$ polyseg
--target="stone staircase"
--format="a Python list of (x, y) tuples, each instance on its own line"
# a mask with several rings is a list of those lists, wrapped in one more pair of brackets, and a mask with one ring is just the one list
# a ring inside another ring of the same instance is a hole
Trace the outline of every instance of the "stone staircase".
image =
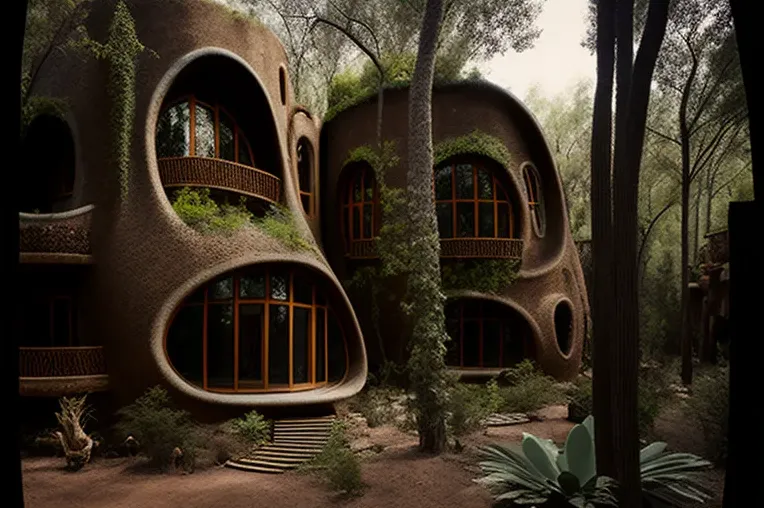
[(335, 416), (331, 415), (322, 417), (281, 419), (274, 421), (273, 440), (257, 449), (249, 456), (235, 460), (227, 461), (225, 466), (246, 471), (271, 474), (277, 474), (296, 467), (302, 463), (313, 458), (322, 450), (328, 439)]

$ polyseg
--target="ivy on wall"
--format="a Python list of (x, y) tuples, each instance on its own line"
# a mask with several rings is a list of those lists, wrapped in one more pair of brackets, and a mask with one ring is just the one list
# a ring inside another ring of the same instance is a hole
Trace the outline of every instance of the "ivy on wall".
[(497, 294), (515, 282), (520, 265), (520, 260), (514, 259), (473, 259), (464, 261), (444, 262), (441, 267), (443, 289), (448, 291), (459, 290), (472, 290), (486, 293)]
[(446, 160), (454, 156), (466, 154), (472, 154), (481, 155), (490, 158), (501, 164), (505, 168), (509, 168), (511, 159), (509, 152), (503, 142), (498, 138), (476, 129), (472, 132), (464, 136), (446, 139), (434, 144), (434, 165), (437, 166)]
[(28, 128), (34, 119), (42, 115), (52, 116), (64, 120), (66, 115), (69, 110), (69, 106), (66, 100), (48, 96), (29, 96), (22, 106), (21, 115), (21, 137), (24, 137)]

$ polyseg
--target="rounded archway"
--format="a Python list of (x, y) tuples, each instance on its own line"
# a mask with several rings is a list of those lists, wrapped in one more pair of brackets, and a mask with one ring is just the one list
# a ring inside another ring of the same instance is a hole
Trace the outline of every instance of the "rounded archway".
[(343, 380), (348, 370), (348, 354), (343, 327), (332, 309), (327, 282), (310, 269), (292, 264), (250, 265), (224, 274), (189, 294), (176, 310), (166, 332), (165, 347), (167, 359), (178, 375), (187, 382), (207, 391), (241, 393), (278, 392), (313, 389)]
[(533, 332), (525, 319), (512, 308), (495, 301), (481, 299), (463, 298), (448, 302), (445, 309), (447, 333), (451, 339), (447, 345), (446, 363), (450, 367), (470, 369), (503, 368), (510, 367), (524, 360), (534, 358)]
[(22, 160), (24, 164), (21, 204), (20, 210), (24, 212), (45, 213), (64, 211), (67, 201), (73, 196), (76, 160), (74, 140), (68, 124), (60, 118), (50, 115), (40, 115), (32, 121), (27, 129), (22, 145)]
[(572, 344), (573, 324), (573, 315), (571, 307), (567, 301), (563, 300), (558, 303), (555, 308), (554, 315), (555, 334), (558, 347), (561, 353), (566, 356), (570, 354)]

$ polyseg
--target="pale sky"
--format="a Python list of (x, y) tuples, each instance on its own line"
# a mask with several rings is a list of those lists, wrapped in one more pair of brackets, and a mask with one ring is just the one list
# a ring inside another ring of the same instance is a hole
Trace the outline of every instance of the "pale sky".
[(586, 18), (587, 0), (547, 0), (537, 21), (537, 25), (542, 31), (533, 48), (520, 53), (509, 50), (502, 56), (497, 56), (479, 66), (485, 78), (508, 89), (522, 100), (531, 86), (538, 83), (543, 94), (547, 96), (556, 95), (584, 77), (594, 80), (596, 69), (596, 58), (580, 45), (586, 31)]

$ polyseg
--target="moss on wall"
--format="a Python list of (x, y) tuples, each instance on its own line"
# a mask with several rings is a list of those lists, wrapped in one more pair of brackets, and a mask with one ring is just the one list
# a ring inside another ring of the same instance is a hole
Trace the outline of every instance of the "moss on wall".
[(520, 266), (520, 260), (512, 259), (473, 259), (471, 260), (459, 261), (448, 263), (443, 263), (441, 267), (443, 289), (448, 291), (459, 290), (471, 290), (486, 293), (497, 294), (515, 282)]
[(220, 205), (210, 197), (210, 189), (206, 188), (192, 189), (185, 187), (175, 192), (172, 204), (174, 211), (187, 225), (204, 234), (227, 234), (252, 224), (253, 217), (244, 204), (244, 199), (237, 205), (231, 205), (227, 203)]
[(500, 164), (505, 168), (509, 168), (511, 160), (509, 152), (503, 142), (498, 138), (485, 133), (477, 129), (469, 134), (463, 136), (445, 139), (439, 142), (434, 144), (434, 165), (437, 166), (450, 158), (458, 155), (471, 154), (481, 155), (494, 160)]

